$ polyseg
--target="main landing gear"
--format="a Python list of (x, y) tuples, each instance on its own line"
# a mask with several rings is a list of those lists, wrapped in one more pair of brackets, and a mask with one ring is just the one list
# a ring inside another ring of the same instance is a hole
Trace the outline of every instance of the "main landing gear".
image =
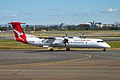
[(53, 47), (49, 47), (48, 50), (50, 51), (54, 51)]
[(70, 51), (70, 48), (68, 47), (66, 47), (66, 51)]

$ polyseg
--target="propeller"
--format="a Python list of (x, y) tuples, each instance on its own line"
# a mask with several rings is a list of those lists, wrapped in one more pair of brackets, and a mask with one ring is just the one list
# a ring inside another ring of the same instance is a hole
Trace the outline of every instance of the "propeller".
[(68, 43), (69, 45), (69, 42), (67, 41), (69, 41), (66, 37), (67, 37), (67, 33), (66, 36), (65, 38), (63, 35), (64, 40), (63, 43), (63, 45), (64, 43), (66, 48)]

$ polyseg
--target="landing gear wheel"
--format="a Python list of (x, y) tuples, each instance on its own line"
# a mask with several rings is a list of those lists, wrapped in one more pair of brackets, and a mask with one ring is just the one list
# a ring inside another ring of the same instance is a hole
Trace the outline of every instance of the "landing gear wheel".
[(48, 48), (49, 51), (54, 51), (53, 48)]
[(49, 51), (53, 51), (52, 47)]
[(103, 50), (104, 51), (106, 51), (105, 47)]
[(66, 47), (66, 51), (70, 51), (70, 48), (68, 47)]

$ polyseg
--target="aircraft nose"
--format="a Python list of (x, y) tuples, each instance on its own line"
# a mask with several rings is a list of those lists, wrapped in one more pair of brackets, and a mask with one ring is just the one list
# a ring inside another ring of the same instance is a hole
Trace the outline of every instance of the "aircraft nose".
[(111, 46), (110, 45), (106, 43), (105, 47), (107, 48), (111, 48)]

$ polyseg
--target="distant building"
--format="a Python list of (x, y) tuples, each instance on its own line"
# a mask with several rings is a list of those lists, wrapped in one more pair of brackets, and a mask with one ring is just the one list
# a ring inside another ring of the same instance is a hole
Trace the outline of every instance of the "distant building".
[(101, 22), (97, 22), (94, 24), (98, 27), (102, 27), (102, 23)]
[(116, 21), (115, 22), (113, 25), (113, 27), (120, 27), (120, 23)]
[(91, 29), (95, 29), (99, 27), (102, 27), (102, 22), (98, 22), (92, 21), (94, 22), (87, 22), (90, 23), (90, 27)]
[(112, 24), (103, 24), (103, 27), (112, 27)]
[(59, 29), (63, 29), (64, 31), (65, 27), (64, 29), (65, 23), (61, 23), (59, 26)]

